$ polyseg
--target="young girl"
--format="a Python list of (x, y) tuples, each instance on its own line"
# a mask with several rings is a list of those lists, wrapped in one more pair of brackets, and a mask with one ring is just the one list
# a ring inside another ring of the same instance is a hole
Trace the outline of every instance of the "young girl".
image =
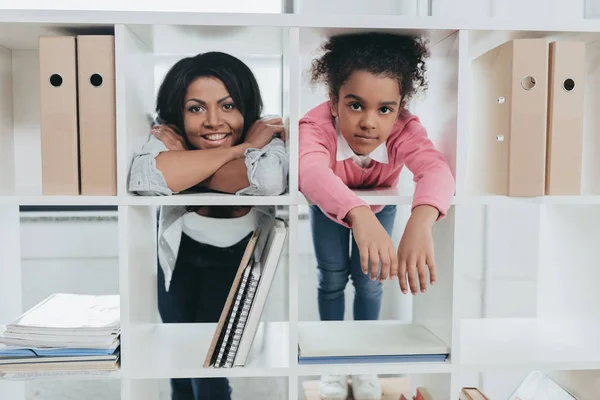
[[(261, 119), (262, 97), (253, 73), (241, 60), (222, 52), (210, 52), (179, 60), (168, 72), (160, 87), (156, 108), (159, 124), (155, 125), (149, 139), (133, 160), (129, 180), (129, 190), (140, 195), (165, 195), (200, 188), (242, 195), (281, 195), (287, 188), (288, 158), (283, 140), (285, 136), (281, 118)], [(266, 229), (274, 223), (275, 206), (241, 207), (212, 206), (208, 207), (162, 206), (159, 213), (158, 234), (158, 307), (163, 323), (193, 323), (218, 322), (247, 243), (256, 229)], [(227, 378), (184, 378), (171, 380), (171, 400), (229, 400), (231, 392)]]
[[(410, 288), (413, 295), (426, 291), (428, 281), (434, 285), (436, 277), (431, 227), (436, 221), (445, 216), (455, 189), (455, 183), (446, 159), (432, 144), (418, 118), (405, 108), (406, 101), (421, 88), (426, 88), (425, 59), (430, 54), (423, 39), (384, 33), (360, 33), (332, 37), (323, 47), (324, 54), (312, 63), (312, 83), (325, 82), (329, 91), (329, 100), (312, 109), (299, 122), (299, 184), (301, 192), (314, 204), (310, 209), (313, 243), (317, 261), (319, 313), (321, 320), (344, 320), (344, 290), (350, 276), (355, 287), (354, 320), (375, 320), (379, 317), (383, 279), (398, 277), (403, 294)], [(369, 206), (352, 192), (352, 188), (369, 188), (396, 187), (404, 164), (413, 172), (416, 185), (411, 214), (397, 251), (391, 240), (396, 206)], [(358, 400), (381, 398), (381, 388), (376, 375), (352, 376), (354, 398)], [(347, 376), (324, 376), (321, 380), (321, 398), (330, 400), (347, 398)], [(348, 248), (352, 231), (352, 253)]]

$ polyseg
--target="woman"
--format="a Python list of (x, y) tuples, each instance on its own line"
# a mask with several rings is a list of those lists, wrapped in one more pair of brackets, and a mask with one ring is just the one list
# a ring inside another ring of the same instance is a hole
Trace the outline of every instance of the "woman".
[[(211, 190), (242, 195), (281, 195), (287, 189), (288, 159), (284, 144), (285, 136), (281, 118), (261, 118), (262, 100), (256, 79), (249, 68), (237, 58), (221, 52), (211, 52), (180, 60), (169, 70), (159, 90), (156, 109), (158, 117), (149, 139), (140, 153), (136, 154), (130, 170), (129, 190), (140, 195), (166, 195), (193, 190)], [(158, 244), (158, 299), (161, 318), (166, 323), (188, 323), (217, 322), (221, 313), (245, 248), (254, 230), (274, 224), (275, 207), (194, 207), (162, 206), (159, 213)], [(172, 400), (203, 399), (230, 399), (230, 388), (226, 378), (200, 379), (171, 379)]]

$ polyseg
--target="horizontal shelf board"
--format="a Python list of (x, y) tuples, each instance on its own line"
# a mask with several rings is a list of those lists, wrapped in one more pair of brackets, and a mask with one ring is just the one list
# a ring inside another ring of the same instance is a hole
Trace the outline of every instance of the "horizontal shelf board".
[(34, 206), (41, 206), (45, 205), (50, 206), (79, 206), (88, 205), (92, 206), (113, 205), (118, 205), (122, 203), (122, 198), (115, 196), (41, 196), (0, 196), (0, 205), (11, 205)]
[(154, 205), (294, 205), (293, 197), (289, 195), (273, 196), (241, 196), (229, 194), (201, 193), (203, 194), (179, 194), (168, 196), (122, 196), (122, 204), (147, 206)]
[(528, 367), (529, 368), (574, 369), (600, 368), (600, 322), (589, 322), (569, 320), (553, 321), (531, 318), (500, 318), (496, 319), (470, 319), (461, 321), (460, 368), (479, 370)]
[(549, 196), (527, 197), (513, 197), (497, 195), (475, 195), (471, 196), (455, 196), (451, 204), (466, 205), (500, 205), (521, 203), (537, 204), (576, 205), (580, 204), (595, 205), (600, 205), (600, 196), (592, 195), (570, 196)]
[(222, 376), (235, 377), (268, 376), (287, 376), (289, 372), (289, 324), (285, 322), (262, 323), (259, 328), (249, 356), (249, 362), (245, 367), (227, 368), (202, 368), (215, 328), (217, 324), (164, 324), (134, 325), (131, 330), (131, 337), (123, 339), (124, 346), (129, 346), (130, 359), (123, 359), (122, 366), (127, 377), (133, 379), (155, 379), (197, 377), (213, 377)]
[(119, 370), (104, 372), (106, 371), (79, 371), (57, 372), (53, 371), (49, 372), (34, 372), (12, 373), (0, 373), (0, 379), (9, 381), (54, 380), (52, 381), (81, 380), (106, 380), (121, 379), (122, 376), (120, 368)]
[(368, 364), (321, 365), (300, 365), (296, 367), (298, 375), (305, 376), (333, 374), (347, 375), (354, 374), (421, 374), (448, 373), (452, 373), (452, 365), (448, 362), (434, 362), (424, 363), (390, 363)]
[[(302, 193), (297, 197), (292, 195), (272, 196), (240, 196), (229, 194), (203, 193), (201, 194), (178, 194), (170, 196), (136, 196), (132, 195), (110, 196), (0, 196), (0, 206), (6, 205), (17, 206), (114, 206), (119, 205), (128, 206), (147, 206), (204, 205), (288, 205), (307, 205), (312, 204)], [(499, 205), (520, 203), (556, 205), (600, 205), (600, 196), (590, 195), (576, 196), (513, 197), (490, 195), (482, 195), (480, 196), (456, 196), (451, 200), (451, 205)], [(410, 206), (413, 200), (412, 195), (401, 195), (397, 188), (389, 188), (373, 190), (352, 190), (369, 205), (388, 205), (392, 204)]]
[(507, 18), (479, 18), (435, 16), (365, 15), (324, 14), (274, 14), (252, 13), (210, 13), (179, 11), (169, 11), (91, 10), (50, 10), (10, 9), (3, 10), (0, 16), (0, 22), (58, 23), (67, 24), (79, 23), (88, 24), (151, 24), (162, 25), (251, 26), (341, 28), (364, 28), (418, 30), (428, 31), (433, 30), (445, 30), (452, 31), (461, 29), (478, 30), (564, 31), (572, 31), (591, 32), (600, 30), (600, 19), (546, 20)]

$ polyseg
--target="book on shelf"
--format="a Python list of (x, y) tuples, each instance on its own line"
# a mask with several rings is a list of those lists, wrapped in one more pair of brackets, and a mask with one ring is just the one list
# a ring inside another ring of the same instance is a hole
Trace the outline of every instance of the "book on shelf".
[(317, 322), (303, 322), (299, 324), (298, 333), (298, 364), (333, 364), (356, 363), (389, 363), (412, 362), (442, 362), (446, 360), (449, 353), (449, 346), (423, 326), (391, 321), (321, 321)]
[(282, 220), (276, 219), (273, 226), (263, 231), (259, 230), (255, 231), (247, 246), (218, 323), (206, 356), (204, 367), (224, 368), (239, 367), (245, 365), (258, 328), (271, 284), (277, 268), (287, 234), (287, 228)]
[(489, 398), (482, 393), (478, 388), (472, 387), (463, 387), (461, 391), (459, 396), (459, 400), (489, 400)]
[(48, 372), (73, 372), (86, 370), (111, 371), (118, 369), (120, 358), (120, 295), (88, 295), (57, 293), (51, 295), (6, 326), (0, 326), (0, 374)]

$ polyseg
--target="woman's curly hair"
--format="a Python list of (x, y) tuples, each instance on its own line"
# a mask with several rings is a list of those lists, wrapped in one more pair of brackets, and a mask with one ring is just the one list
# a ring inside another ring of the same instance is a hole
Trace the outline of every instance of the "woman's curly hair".
[(354, 71), (364, 71), (394, 79), (398, 82), (403, 101), (407, 100), (419, 90), (427, 90), (425, 59), (430, 56), (428, 42), (425, 38), (378, 32), (355, 33), (333, 36), (319, 48), (325, 53), (320, 57), (313, 60), (310, 72), (312, 85), (322, 82), (326, 84), (331, 94), (337, 98), (341, 87)]

